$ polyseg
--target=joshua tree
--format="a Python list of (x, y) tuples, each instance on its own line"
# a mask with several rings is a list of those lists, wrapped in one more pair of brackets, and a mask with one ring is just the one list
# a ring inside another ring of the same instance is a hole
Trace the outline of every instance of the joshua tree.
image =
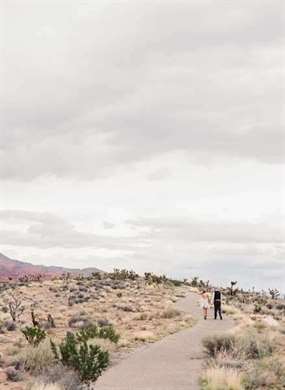
[(231, 296), (235, 295), (234, 294), (234, 287), (237, 283), (237, 281), (231, 281), (231, 286), (230, 290), (231, 292)]
[(270, 295), (272, 299), (277, 299), (280, 295), (280, 294), (279, 290), (275, 288), (276, 289), (270, 289), (268, 290)]
[(193, 287), (197, 287), (199, 283), (199, 278), (196, 276), (192, 278), (191, 282), (191, 286)]

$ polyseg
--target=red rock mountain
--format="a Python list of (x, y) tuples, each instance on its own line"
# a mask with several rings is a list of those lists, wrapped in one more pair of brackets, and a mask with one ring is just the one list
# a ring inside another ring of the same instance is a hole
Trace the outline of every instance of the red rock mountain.
[(93, 272), (102, 272), (96, 268), (74, 269), (64, 268), (65, 267), (50, 266), (34, 265), (30, 263), (24, 262), (17, 260), (11, 259), (0, 252), (0, 279), (17, 278), (26, 274), (36, 274), (40, 273), (49, 276), (53, 276), (68, 272), (76, 274), (90, 274)]

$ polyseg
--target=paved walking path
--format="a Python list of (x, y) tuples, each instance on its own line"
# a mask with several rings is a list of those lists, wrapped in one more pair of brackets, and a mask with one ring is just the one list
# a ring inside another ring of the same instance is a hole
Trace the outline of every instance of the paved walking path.
[(132, 353), (126, 358), (116, 365), (107, 370), (94, 386), (94, 390), (195, 390), (199, 389), (198, 381), (201, 374), (203, 360), (203, 354), (202, 339), (206, 336), (223, 332), (233, 327), (233, 322), (228, 319), (214, 321), (212, 318), (212, 313), (210, 313), (210, 318), (206, 321), (202, 319), (201, 310), (197, 304), (199, 298), (197, 294), (191, 293), (186, 297), (179, 301), (176, 305), (178, 309), (189, 313), (198, 321), (192, 328), (181, 331), (173, 335), (166, 337), (160, 341), (149, 345)]

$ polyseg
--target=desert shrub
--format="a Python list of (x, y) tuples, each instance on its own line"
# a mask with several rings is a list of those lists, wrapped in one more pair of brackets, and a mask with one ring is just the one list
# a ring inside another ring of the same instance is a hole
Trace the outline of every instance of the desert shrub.
[(68, 322), (68, 326), (72, 328), (76, 328), (81, 329), (85, 328), (93, 324), (92, 323), (86, 316), (85, 313), (76, 313), (76, 314), (72, 316)]
[(180, 280), (173, 279), (169, 279), (169, 282), (175, 286), (175, 287), (179, 287), (185, 284), (185, 282)]
[(47, 338), (36, 346), (29, 345), (28, 347), (24, 348), (22, 352), (18, 356), (19, 362), (23, 363), (26, 370), (27, 370), (34, 374), (40, 374), (46, 369), (55, 364), (55, 360), (54, 355), (51, 349), (50, 342)]
[(165, 275), (156, 275), (152, 273), (148, 272), (147, 271), (144, 275), (144, 277), (145, 281), (149, 284), (160, 284), (164, 283), (169, 282), (169, 281)]
[(99, 332), (98, 336), (99, 338), (108, 339), (113, 342), (116, 343), (119, 341), (120, 337), (120, 335), (114, 330), (113, 326), (104, 326), (100, 328), (99, 327)]
[(224, 305), (223, 306), (223, 313), (227, 313), (226, 314), (231, 316), (238, 317), (240, 313), (238, 309), (236, 307), (226, 304)]
[(136, 317), (135, 318), (135, 319), (140, 321), (144, 321), (148, 319), (149, 319), (149, 315), (146, 313), (142, 313), (140, 314)]
[(20, 296), (13, 291), (10, 291), (8, 294), (8, 309), (11, 317), (14, 322), (15, 322), (19, 319), (22, 314), (24, 310), (24, 306), (22, 305), (22, 301)]
[(201, 380), (201, 388), (204, 390), (243, 390), (242, 381), (240, 373), (236, 370), (223, 367), (214, 367), (206, 370), (206, 371)]
[(4, 356), (1, 352), (0, 355), (0, 368), (4, 367), (5, 362), (4, 357)]
[(67, 333), (65, 338), (58, 347), (51, 341), (51, 346), (55, 359), (63, 365), (75, 370), (78, 374), (82, 382), (96, 381), (98, 378), (107, 367), (109, 363), (109, 355), (107, 351), (102, 351), (100, 347), (96, 345), (88, 345), (86, 341), (79, 342), (74, 334), (70, 333)]
[(27, 390), (66, 390), (59, 384), (55, 383), (49, 384), (45, 384), (39, 381), (36, 381), (29, 386)]
[(276, 309), (281, 311), (285, 311), (285, 304), (283, 303), (278, 304), (276, 305)]
[(241, 357), (248, 359), (260, 359), (267, 356), (271, 355), (274, 349), (274, 343), (270, 338), (265, 335), (261, 335), (257, 334), (254, 330), (250, 329), (250, 330), (241, 335), (237, 337), (235, 342), (236, 346), (237, 354)]
[(46, 338), (46, 332), (39, 327), (38, 326), (28, 327), (28, 326), (21, 330), (29, 344), (33, 346), (36, 346), (42, 341)]
[(8, 331), (15, 331), (17, 327), (15, 322), (11, 320), (6, 320), (4, 323), (4, 325)]
[(0, 334), (6, 333), (5, 332), (5, 330), (4, 321), (0, 320)]
[(161, 318), (168, 319), (174, 318), (179, 316), (180, 315), (180, 311), (176, 309), (172, 308), (170, 308), (166, 310), (161, 314)]
[(257, 361), (244, 375), (243, 380), (243, 384), (246, 390), (250, 390), (259, 389), (263, 388), (264, 389), (280, 390), (285, 388), (285, 368), (284, 363), (275, 358), (270, 358), (272, 359)]
[(113, 280), (135, 280), (139, 278), (139, 275), (133, 271), (132, 270), (130, 271), (124, 269), (120, 270), (118, 269), (114, 269), (112, 273), (109, 274), (109, 277)]
[(262, 306), (260, 304), (256, 304), (255, 303), (253, 312), (256, 313), (261, 313), (262, 311)]
[(119, 340), (120, 336), (114, 329), (111, 325), (99, 327), (98, 326), (93, 324), (89, 326), (78, 331), (76, 334), (77, 341), (82, 342), (87, 341), (90, 339), (95, 338), (99, 338), (108, 339), (116, 344)]
[(56, 384), (65, 390), (78, 390), (80, 387), (80, 380), (78, 376), (74, 371), (69, 369), (65, 367), (61, 364), (56, 364), (44, 370), (43, 374), (40, 375), (37, 379), (41, 384), (46, 385)]
[(16, 382), (21, 381), (23, 377), (23, 373), (19, 370), (17, 370), (13, 367), (8, 367), (5, 371), (8, 379), (9, 381)]
[(234, 348), (235, 342), (235, 338), (233, 335), (227, 334), (223, 334), (225, 335), (216, 335), (207, 337), (203, 339), (203, 344), (206, 354), (210, 357), (214, 358), (220, 352), (229, 352), (233, 350)]
[(234, 357), (238, 359), (260, 359), (266, 356), (270, 356), (274, 349), (274, 342), (270, 338), (265, 335), (261, 335), (252, 329), (251, 329), (240, 335), (233, 335), (229, 334), (210, 336), (203, 340), (203, 345), (208, 356), (214, 358), (221, 352), (228, 352)]
[(102, 272), (92, 272), (91, 276), (95, 279), (100, 280), (104, 277), (103, 276)]

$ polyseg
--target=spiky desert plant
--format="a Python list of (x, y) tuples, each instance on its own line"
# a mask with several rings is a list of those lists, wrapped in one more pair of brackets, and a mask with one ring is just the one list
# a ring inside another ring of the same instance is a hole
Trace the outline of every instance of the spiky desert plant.
[(269, 290), (268, 290), (270, 295), (272, 299), (277, 299), (280, 295), (280, 294), (279, 290), (275, 288), (273, 289), (269, 288)]
[(28, 327), (28, 326), (21, 330), (29, 344), (33, 346), (37, 346), (42, 341), (46, 338), (46, 332), (39, 327), (38, 326)]
[(94, 345), (88, 345), (86, 341), (80, 342), (76, 339), (75, 335), (68, 332), (58, 348), (52, 340), (51, 342), (51, 346), (55, 359), (65, 366), (69, 367), (77, 372), (82, 382), (90, 383), (96, 381), (98, 378), (107, 367), (109, 363), (109, 352), (101, 350), (100, 346)]
[(231, 288), (230, 286), (231, 295), (234, 295), (234, 287), (237, 283), (237, 281), (231, 281)]
[(112, 342), (117, 343), (120, 337), (120, 335), (114, 330), (113, 326), (109, 325), (101, 327), (99, 327), (93, 324), (89, 326), (80, 330), (76, 333), (76, 337), (77, 341), (82, 342), (87, 341), (90, 339), (97, 338), (108, 339)]

